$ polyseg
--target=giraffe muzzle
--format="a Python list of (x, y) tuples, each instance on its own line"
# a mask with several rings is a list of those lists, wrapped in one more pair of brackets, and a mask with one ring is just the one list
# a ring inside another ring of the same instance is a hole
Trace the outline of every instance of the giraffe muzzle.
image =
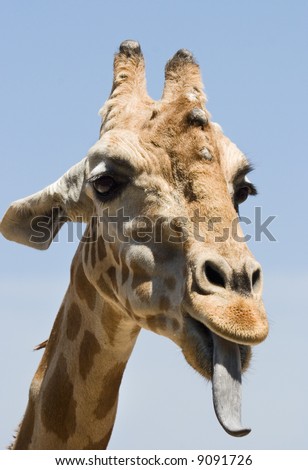
[(266, 338), (268, 333), (268, 322), (262, 299), (262, 271), (260, 265), (251, 256), (237, 262), (233, 267), (221, 255), (210, 252), (196, 262), (192, 270), (190, 283), (192, 287), (188, 295), (191, 313), (194, 318), (202, 323), (219, 336), (234, 343), (251, 346), (258, 344)]
[(248, 368), (251, 352), (251, 346), (259, 343), (266, 338), (268, 331), (268, 324), (261, 296), (262, 284), (261, 269), (259, 264), (249, 257), (245, 258), (242, 264), (234, 268), (221, 256), (212, 252), (208, 252), (194, 261), (188, 277), (187, 290), (183, 307), (185, 325), (184, 338), (182, 350), (188, 363), (204, 376), (212, 381), (212, 393), (214, 408), (218, 420), (226, 432), (233, 436), (238, 437), (247, 435), (251, 430), (241, 424), (241, 408), (242, 396), (241, 374)]

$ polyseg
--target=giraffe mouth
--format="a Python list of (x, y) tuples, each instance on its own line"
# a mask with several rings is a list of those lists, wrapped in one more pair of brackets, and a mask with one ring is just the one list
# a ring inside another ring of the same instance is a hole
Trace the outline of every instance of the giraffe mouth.
[(231, 435), (237, 437), (246, 436), (251, 430), (241, 425), (241, 378), (242, 372), (247, 368), (250, 357), (250, 347), (237, 344), (225, 339), (213, 332), (205, 325), (185, 312), (185, 336), (182, 348), (184, 356), (190, 365), (205, 377), (212, 381), (212, 390), (213, 402), (216, 415), (219, 422), (225, 431)]

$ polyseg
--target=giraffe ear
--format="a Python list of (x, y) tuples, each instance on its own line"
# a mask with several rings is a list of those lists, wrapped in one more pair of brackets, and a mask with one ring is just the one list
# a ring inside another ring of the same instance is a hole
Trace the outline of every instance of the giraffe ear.
[(85, 173), (86, 158), (74, 166), (58, 180), (54, 183), (40, 191), (25, 198), (13, 202), (6, 212), (3, 218), (0, 222), (0, 231), (6, 239), (13, 241), (41, 250), (47, 249), (55, 236), (65, 222), (70, 221), (88, 222), (92, 214), (93, 208), (93, 204), (91, 200), (87, 195), (85, 191)]

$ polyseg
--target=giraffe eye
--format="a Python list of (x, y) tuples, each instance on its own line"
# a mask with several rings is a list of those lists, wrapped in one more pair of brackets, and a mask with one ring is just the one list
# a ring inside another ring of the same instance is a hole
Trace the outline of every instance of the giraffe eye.
[(113, 192), (117, 187), (117, 184), (113, 177), (109, 175), (104, 175), (93, 181), (93, 186), (96, 192), (101, 196), (107, 196)]
[(97, 196), (100, 200), (105, 201), (109, 200), (117, 196), (124, 188), (128, 184), (131, 179), (124, 175), (106, 173), (88, 180), (89, 184), (90, 182)]

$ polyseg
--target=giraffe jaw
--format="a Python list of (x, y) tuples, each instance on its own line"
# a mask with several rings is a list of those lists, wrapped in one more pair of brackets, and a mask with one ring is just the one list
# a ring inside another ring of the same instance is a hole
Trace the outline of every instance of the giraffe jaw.
[(248, 434), (250, 429), (243, 427), (241, 423), (241, 374), (248, 366), (251, 352), (250, 347), (237, 344), (225, 339), (213, 332), (201, 322), (195, 319), (187, 313), (185, 315), (185, 336), (182, 348), (184, 356), (190, 365), (202, 375), (212, 381), (213, 402), (216, 415), (220, 423), (226, 432), (233, 436), (240, 437)]

